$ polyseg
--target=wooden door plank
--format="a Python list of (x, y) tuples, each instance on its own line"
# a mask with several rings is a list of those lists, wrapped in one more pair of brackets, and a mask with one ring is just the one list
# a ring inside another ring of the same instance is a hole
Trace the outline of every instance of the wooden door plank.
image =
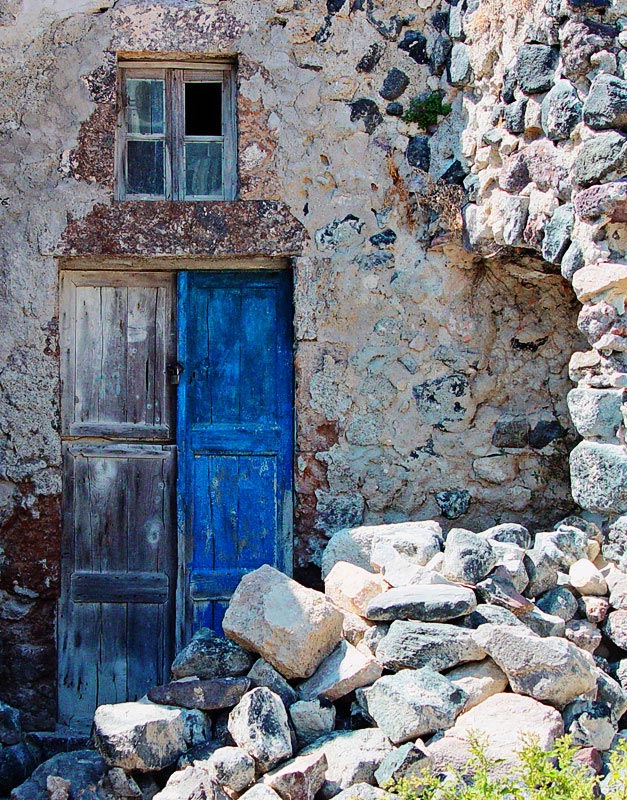
[(214, 537), (214, 557), (213, 566), (222, 569), (238, 568), (239, 502), (239, 466), (240, 459), (235, 455), (227, 456), (214, 456), (210, 458), (210, 476), (209, 493), (212, 512), (213, 526), (215, 530)]
[(218, 288), (208, 293), (209, 347), (209, 358), (208, 393), (210, 397), (210, 416), (203, 417), (213, 423), (240, 422), (241, 341), (239, 333), (241, 326), (241, 290)]
[(270, 423), (276, 420), (276, 391), (277, 369), (276, 353), (277, 347), (277, 316), (276, 291), (269, 287), (251, 287), (243, 290), (241, 321), (242, 353), (241, 404), (242, 410), (241, 417), (242, 421), (254, 421)]
[(127, 397), (127, 422), (134, 424), (155, 425), (155, 403), (157, 388), (155, 380), (157, 337), (156, 323), (157, 311), (157, 289), (150, 287), (129, 287), (128, 293), (127, 356), (126, 375)]
[(73, 345), (73, 352), (75, 383), (74, 394), (74, 418), (81, 422), (97, 422), (99, 418), (99, 403), (101, 379), (103, 363), (103, 342), (100, 334), (101, 324), (101, 301), (100, 290), (79, 286), (76, 290), (75, 304), (76, 330)]
[(128, 291), (126, 287), (105, 287), (101, 287), (101, 328), (103, 363), (101, 374), (98, 421), (103, 422), (118, 422), (127, 420), (127, 311)]
[(169, 580), (166, 574), (158, 572), (110, 572), (80, 572), (72, 574), (71, 583), (71, 598), (74, 603), (131, 603), (158, 604), (166, 602), (169, 596)]

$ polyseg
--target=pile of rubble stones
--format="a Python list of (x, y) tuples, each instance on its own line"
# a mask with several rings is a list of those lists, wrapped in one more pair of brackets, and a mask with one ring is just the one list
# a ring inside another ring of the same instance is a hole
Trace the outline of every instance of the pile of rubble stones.
[(501, 524), (479, 533), (454, 527), (444, 539), (439, 524), (430, 521), (344, 529), (331, 538), (322, 559), (325, 594), (306, 588), (267, 565), (244, 576), (222, 621), (226, 639), (203, 628), (178, 656), (172, 667), (172, 683), (154, 688), (139, 702), (101, 706), (95, 713), (93, 736), (97, 751), (79, 751), (73, 757), (86, 759), (88, 776), (81, 787), (50, 761), (37, 768), (29, 780), (11, 793), (12, 800), (153, 797), (157, 800), (313, 800), (313, 796), (378, 800), (389, 783), (429, 768), (463, 767), (469, 755), (469, 733), (483, 733), (499, 770), (510, 771), (523, 734), (533, 733), (545, 749), (565, 732), (571, 733), (581, 761), (599, 774), (607, 768), (608, 754), (627, 734), (619, 729), (627, 707), (627, 574), (601, 558), (601, 531), (588, 521), (572, 516), (551, 531), (532, 534), (520, 524)]

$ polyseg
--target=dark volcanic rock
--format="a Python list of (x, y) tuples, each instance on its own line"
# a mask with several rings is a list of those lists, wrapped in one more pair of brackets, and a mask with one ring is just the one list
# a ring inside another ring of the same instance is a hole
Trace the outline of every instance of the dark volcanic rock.
[[(559, 264), (570, 243), (570, 239), (574, 223), (574, 212), (572, 204), (569, 203), (556, 208), (544, 229), (544, 237), (542, 245), (542, 257), (550, 263)], [(532, 447), (542, 447), (557, 436), (545, 442), (546, 436), (538, 436), (539, 431), (535, 427), (530, 434), (529, 442)], [(545, 444), (538, 443), (541, 438)]]
[(427, 64), (429, 60), (426, 53), (427, 39), (421, 32), (413, 30), (407, 30), (402, 39), (398, 44), (398, 48), (408, 53), (411, 58), (419, 64)]
[(252, 655), (230, 640), (219, 636), (211, 630), (203, 628), (196, 633), (190, 642), (177, 656), (172, 666), (172, 677), (176, 679), (193, 676), (203, 679), (229, 677), (242, 675), (250, 669), (253, 663)]
[(49, 800), (49, 794), (47, 790), (47, 776), (58, 776), (65, 780), (70, 782), (70, 800), (97, 800), (100, 796), (96, 791), (96, 785), (105, 773), (105, 764), (101, 756), (93, 750), (84, 750), (56, 755), (36, 768), (28, 780), (12, 792), (10, 800)]
[(542, 126), (545, 133), (551, 140), (563, 140), (569, 138), (574, 128), (582, 120), (582, 104), (573, 85), (568, 80), (558, 80), (542, 101)]
[(528, 94), (535, 94), (545, 92), (552, 86), (559, 55), (558, 50), (549, 46), (540, 44), (524, 44), (519, 50), (516, 65), (516, 71), (518, 83), (522, 90)]
[(627, 129), (627, 81), (609, 74), (601, 74), (594, 79), (583, 107), (583, 117), (586, 124), (593, 129)]
[(582, 187), (587, 187), (599, 182), (612, 173), (623, 174), (627, 169), (627, 138), (616, 131), (610, 131), (590, 138), (584, 141), (580, 148), (572, 170), (572, 177), (575, 184)]
[(378, 43), (373, 43), (357, 64), (356, 69), (359, 72), (368, 73), (372, 72), (382, 57), (384, 50)]
[(430, 150), (429, 137), (425, 135), (418, 135), (411, 138), (407, 147), (406, 154), (406, 158), (410, 166), (420, 169), (427, 172), (430, 166)]
[(429, 622), (444, 622), (470, 613), (476, 606), (477, 602), (473, 591), (464, 587), (444, 584), (405, 586), (389, 589), (371, 600), (367, 607), (366, 616), (369, 620), (382, 621), (392, 621), (398, 619), (411, 619)]
[(391, 101), (395, 100), (402, 95), (409, 84), (409, 77), (400, 69), (393, 67), (388, 73), (385, 78), (379, 93), (384, 99)]
[(227, 677), (208, 680), (183, 680), (151, 688), (148, 693), (148, 698), (153, 702), (160, 704), (177, 706), (190, 709), (199, 709), (205, 711), (209, 711), (232, 707), (238, 703), (243, 695), (250, 688), (251, 680), (246, 677)]
[(378, 108), (377, 104), (373, 100), (362, 98), (349, 104), (350, 108), (350, 118), (352, 122), (363, 121), (367, 133), (372, 134), (376, 128), (383, 120), (381, 113)]
[(528, 100), (522, 98), (511, 103), (505, 107), (503, 114), (503, 120), (505, 128), (509, 133), (516, 134), (524, 133), (525, 127), (525, 114)]

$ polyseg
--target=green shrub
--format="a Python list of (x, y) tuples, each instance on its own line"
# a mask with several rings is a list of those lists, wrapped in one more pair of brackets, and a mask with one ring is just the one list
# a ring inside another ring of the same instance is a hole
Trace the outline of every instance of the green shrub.
[(401, 119), (406, 122), (417, 123), (422, 129), (426, 129), (429, 125), (433, 125), (437, 123), (439, 115), (448, 115), (452, 107), (448, 104), (442, 103), (442, 96), (437, 92), (433, 92), (425, 97), (421, 95), (412, 99), (407, 110)]
[[(447, 769), (445, 776), (435, 775), (425, 768), (419, 776), (401, 780), (385, 788), (404, 800), (597, 800), (600, 796), (599, 787), (600, 779), (574, 758), (576, 750), (570, 736), (563, 736), (548, 753), (540, 747), (537, 739), (530, 737), (523, 741), (518, 757), (519, 764), (508, 777), (494, 775), (497, 762), (488, 756), (486, 739), (471, 734), (469, 741), (471, 755), (463, 770)], [(603, 785), (606, 800), (627, 800), (627, 741), (620, 744), (611, 754), (608, 775)]]

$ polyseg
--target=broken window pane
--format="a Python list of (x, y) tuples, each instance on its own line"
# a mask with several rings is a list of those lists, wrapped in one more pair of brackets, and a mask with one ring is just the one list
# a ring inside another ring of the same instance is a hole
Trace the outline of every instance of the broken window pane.
[(186, 172), (186, 196), (222, 196), (222, 142), (194, 142), (185, 144)]
[(186, 82), (185, 87), (185, 136), (222, 136), (222, 83), (208, 83)]
[(127, 121), (129, 134), (164, 134), (164, 82), (160, 80), (134, 79), (128, 79), (126, 83), (127, 93)]
[(127, 144), (127, 194), (133, 194), (164, 195), (164, 145), (162, 141), (136, 141), (130, 140)]

